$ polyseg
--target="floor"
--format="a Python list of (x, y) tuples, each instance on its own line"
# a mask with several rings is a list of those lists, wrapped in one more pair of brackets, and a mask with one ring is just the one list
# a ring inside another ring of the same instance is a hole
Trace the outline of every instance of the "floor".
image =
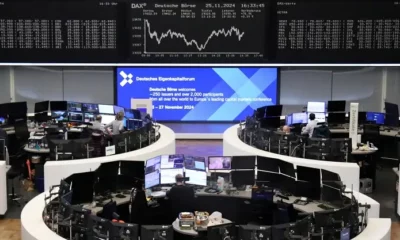
[[(400, 239), (400, 221), (395, 217), (394, 208), (394, 192), (396, 177), (389, 167), (383, 167), (382, 169), (377, 171), (377, 180), (378, 178), (377, 186), (381, 186), (376, 189), (370, 196), (381, 203), (381, 217), (391, 218), (393, 222), (392, 227), (392, 239)], [(222, 155), (222, 140), (177, 140), (177, 153), (199, 156), (203, 156)], [(21, 239), (20, 232), (20, 222), (19, 218), (22, 207), (11, 206), (4, 219), (0, 220), (0, 240), (17, 240)]]

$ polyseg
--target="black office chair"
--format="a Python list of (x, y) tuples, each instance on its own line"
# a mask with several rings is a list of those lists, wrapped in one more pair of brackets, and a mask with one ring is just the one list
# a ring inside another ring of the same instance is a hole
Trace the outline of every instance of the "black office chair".
[(113, 141), (113, 145), (115, 145), (115, 148), (116, 154), (124, 153), (127, 152), (128, 139), (127, 137), (128, 135), (123, 133), (122, 134), (114, 135), (112, 137)]
[(93, 157), (100, 157), (105, 155), (105, 144), (104, 133), (100, 130), (93, 130), (91, 134), (91, 140), (93, 147)]
[(371, 143), (378, 148), (378, 151), (372, 155), (369, 155), (369, 157), (364, 156), (364, 162), (363, 166), (360, 170), (361, 172), (360, 176), (363, 177), (364, 173), (368, 177), (373, 179), (373, 189), (375, 189), (376, 181), (376, 169), (380, 170), (383, 166), (377, 165), (377, 161), (380, 159), (381, 145), (380, 130), (380, 126), (375, 124), (365, 124), (363, 125), (363, 129), (362, 142), (365, 143), (369, 142)]
[(94, 149), (91, 145), (90, 147), (91, 139), (92, 138), (85, 138), (83, 139), (79, 139), (73, 140), (71, 144), (73, 145), (72, 148), (73, 148), (72, 153), (74, 159), (81, 159), (90, 158), (92, 153)]
[(11, 167), (7, 172), (7, 180), (12, 183), (11, 184), (10, 189), (11, 187), (11, 192), (9, 195), (9, 197), (13, 203), (19, 207), (21, 206), (20, 200), (21, 198), (22, 197), (16, 194), (15, 183), (16, 178), (18, 182), (18, 189), (22, 189), (21, 188), (20, 180), (24, 174), (25, 170), (25, 159), (24, 157), (20, 155), (15, 155), (17, 156), (12, 156), (10, 159), (10, 163)]
[(73, 154), (74, 148), (73, 141), (69, 140), (50, 139), (48, 142), (48, 145), (50, 149), (50, 155), (53, 161), (54, 160), (70, 160), (73, 158)]
[(28, 141), (30, 134), (26, 122), (21, 122), (14, 125), (15, 131), (15, 135), (19, 144), (19, 146), (25, 146)]

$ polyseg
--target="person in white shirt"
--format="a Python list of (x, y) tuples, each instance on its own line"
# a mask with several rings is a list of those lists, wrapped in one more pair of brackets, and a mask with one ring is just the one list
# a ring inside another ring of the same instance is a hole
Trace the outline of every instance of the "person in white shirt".
[(310, 136), (308, 137), (312, 137), (313, 132), (315, 127), (316, 127), (318, 122), (315, 118), (315, 114), (313, 113), (311, 113), (309, 117), (309, 121), (307, 125), (304, 127), (303, 128), (301, 132), (302, 135), (308, 134)]
[[(123, 112), (119, 112), (118, 114), (117, 112), (116, 118), (115, 120), (105, 126), (106, 132), (110, 135), (117, 135), (121, 133), (121, 132), (124, 128), (123, 122), (124, 114)], [(111, 128), (112, 132), (108, 129)]]
[(105, 130), (105, 129), (102, 123), (101, 124), (102, 120), (102, 116), (101, 115), (97, 115), (96, 118), (97, 119), (93, 122), (92, 123), (92, 129), (94, 130), (98, 130), (102, 132), (106, 131)]

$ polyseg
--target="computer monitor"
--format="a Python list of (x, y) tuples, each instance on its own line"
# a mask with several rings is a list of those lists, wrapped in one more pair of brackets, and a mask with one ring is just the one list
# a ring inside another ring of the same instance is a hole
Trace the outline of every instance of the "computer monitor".
[(297, 176), (297, 180), (312, 182), (316, 182), (320, 183), (321, 179), (321, 175), (320, 170), (319, 168), (312, 168), (301, 166), (297, 166), (296, 169)]
[(288, 231), (289, 239), (309, 239), (309, 234), (312, 229), (311, 230), (312, 218), (310, 215), (298, 221), (290, 226)]
[(137, 240), (138, 238), (138, 233), (139, 229), (137, 224), (128, 223), (112, 222), (111, 222), (109, 238), (111, 240), (118, 240), (122, 239)]
[(44, 102), (39, 102), (35, 103), (34, 111), (35, 113), (46, 112), (49, 110), (49, 101), (42, 101)]
[(142, 225), (141, 230), (141, 236), (140, 240), (173, 240), (173, 230), (172, 226), (168, 225)]
[(253, 239), (262, 240), (270, 240), (271, 238), (272, 233), (271, 230), (271, 226), (265, 226), (245, 225), (240, 225), (239, 228), (239, 239), (242, 240), (255, 240)]
[(328, 116), (328, 123), (331, 124), (345, 124), (346, 122), (346, 113), (329, 113)]
[(162, 169), (173, 168), (183, 168), (184, 166), (184, 155), (180, 154), (177, 154), (173, 155), (162, 155), (161, 158), (161, 167)]
[(260, 127), (262, 128), (271, 129), (275, 129), (279, 128), (281, 124), (280, 123), (280, 117), (278, 116), (274, 117), (270, 117), (264, 118), (260, 120)]
[(80, 205), (73, 205), (75, 206), (71, 206), (71, 213), (72, 217), (71, 219), (74, 224), (74, 226), (77, 226), (87, 228), (89, 224), (91, 214), (91, 210), (86, 209), (84, 208)]
[(258, 119), (266, 118), (265, 117), (266, 111), (267, 106), (262, 107), (258, 108), (256, 110), (256, 116), (254, 116)]
[(374, 112), (367, 112), (366, 115), (366, 120), (371, 122), (375, 122), (376, 124), (381, 125), (385, 124), (385, 115), (384, 113)]
[(274, 173), (279, 173), (279, 169), (278, 162), (279, 160), (275, 158), (264, 157), (262, 156), (257, 156), (257, 169), (265, 171), (273, 172)]
[(253, 170), (246, 170), (242, 171), (238, 170), (240, 171), (232, 171), (231, 174), (231, 178), (234, 186), (239, 187), (245, 185), (254, 185), (255, 181), (255, 171)]
[(188, 169), (202, 171), (206, 171), (206, 167), (205, 158), (203, 157), (188, 156), (184, 156), (184, 165), (185, 169)]
[(335, 210), (325, 210), (327, 211), (322, 211), (314, 212), (315, 227), (318, 229), (323, 228), (328, 228), (333, 227), (334, 223), (334, 217)]
[(68, 111), (71, 112), (82, 112), (82, 103), (74, 102), (68, 102)]
[(125, 109), (127, 108), (124, 109), (125, 117), (128, 119), (134, 119), (134, 115), (132, 111), (132, 109)]
[(347, 101), (341, 100), (338, 100), (334, 101), (328, 101), (327, 106), (327, 112), (345, 112), (346, 102)]
[(293, 113), (292, 116), (292, 124), (304, 124), (308, 123), (308, 114), (306, 112), (303, 112), (299, 113)]
[(336, 173), (322, 169), (321, 170), (321, 177), (322, 181), (341, 181), (341, 180), (340, 176)]
[(181, 174), (183, 177), (184, 170), (183, 172), (183, 168), (174, 168), (170, 169), (160, 169), (160, 183), (163, 184), (174, 184), (176, 181), (175, 177), (177, 176), (175, 175)]
[(390, 114), (386, 114), (385, 117), (385, 125), (392, 127), (398, 127), (399, 123), (399, 116), (397, 115)]
[(66, 111), (52, 111), (51, 114), (51, 118), (58, 121), (68, 121), (68, 112)]
[(293, 118), (292, 114), (288, 114), (290, 115), (287, 115), (285, 120), (285, 124), (288, 126), (292, 125), (292, 122)]
[(311, 113), (314, 113), (315, 117), (315, 120), (317, 120), (317, 122), (326, 122), (326, 115), (323, 111), (323, 113), (309, 112), (308, 113), (308, 120)]
[(83, 173), (76, 173), (67, 178), (72, 182), (70, 184), (73, 192), (71, 205), (75, 205), (78, 204), (89, 203), (93, 201), (93, 197), (95, 178), (95, 172), (87, 172)]
[(282, 113), (282, 107), (284, 106), (280, 105), (270, 105), (272, 106), (267, 106), (266, 109), (266, 117), (274, 117), (278, 116), (280, 117)]
[(280, 173), (291, 177), (294, 178), (296, 177), (295, 172), (295, 171), (293, 163), (291, 163), (283, 161), (278, 161), (278, 165), (280, 170)]
[(108, 124), (114, 121), (115, 119), (115, 115), (102, 115), (102, 122), (100, 123), (104, 124)]
[(104, 239), (108, 239), (109, 234), (111, 225), (110, 226), (110, 221), (107, 219), (102, 218), (94, 215), (90, 215), (89, 220), (89, 231), (96, 240)]
[(87, 103), (83, 103), (82, 106), (82, 111), (86, 113), (92, 113), (96, 114), (99, 113), (99, 109), (98, 104)]
[(85, 112), (84, 115), (84, 122), (88, 123), (89, 122), (94, 122), (96, 117), (93, 113), (89, 113)]
[(51, 101), (50, 104), (50, 111), (67, 111), (67, 102), (65, 101)]
[(5, 124), (6, 117), (5, 119), (5, 117), (0, 117), (0, 125)]
[(189, 177), (189, 181), (186, 181), (187, 184), (189, 184), (201, 186), (207, 186), (207, 174), (205, 171), (201, 171), (186, 169), (185, 172), (185, 177)]
[(325, 202), (328, 202), (336, 206), (340, 207), (343, 205), (343, 201), (342, 192), (340, 188), (334, 188), (334, 187), (323, 184), (322, 189), (321, 200)]
[(255, 167), (256, 156), (234, 156), (233, 158), (232, 156), (232, 161), (231, 168), (234, 169), (254, 169)]
[(115, 115), (119, 113), (119, 112), (123, 112), (125, 116), (125, 109), (123, 107), (115, 106), (114, 104), (113, 109), (114, 107), (114, 113)]
[(71, 187), (69, 183), (68, 184), (65, 180), (61, 180), (60, 183), (58, 195), (60, 196), (64, 196), (65, 195), (71, 191)]
[(83, 113), (81, 112), (69, 112), (69, 121), (74, 122), (83, 122)]
[(120, 162), (120, 174), (127, 176), (131, 176), (133, 180), (134, 178), (143, 179), (145, 174), (145, 166), (143, 162), (141, 161), (135, 161), (123, 160), (121, 161)]
[(363, 124), (367, 122), (367, 112), (365, 112), (361, 111), (363, 112), (358, 112), (358, 124)]
[(114, 106), (112, 105), (104, 105), (100, 104), (98, 105), (99, 109), (99, 113), (102, 114), (109, 114), (113, 115), (115, 114), (114, 111)]
[(396, 115), (399, 116), (399, 110), (398, 105), (393, 103), (386, 102), (384, 103), (385, 105), (385, 110), (386, 114)]
[(148, 189), (158, 185), (161, 183), (160, 180), (160, 171), (158, 170), (154, 170), (153, 172), (149, 172), (145, 174), (145, 189)]
[(229, 223), (225, 224), (222, 224), (214, 226), (211, 226), (207, 228), (207, 240), (218, 240), (231, 239), (235, 239), (236, 235), (236, 229), (234, 223)]
[(216, 156), (210, 156), (208, 159), (208, 169), (211, 170), (229, 170), (231, 169), (232, 157)]
[(272, 226), (272, 239), (284, 239), (288, 237), (284, 235), (286, 234), (285, 233), (289, 228), (291, 224), (287, 223), (283, 224), (275, 225)]
[(325, 113), (326, 108), (325, 107), (325, 102), (308, 102), (307, 105), (307, 112), (320, 113)]

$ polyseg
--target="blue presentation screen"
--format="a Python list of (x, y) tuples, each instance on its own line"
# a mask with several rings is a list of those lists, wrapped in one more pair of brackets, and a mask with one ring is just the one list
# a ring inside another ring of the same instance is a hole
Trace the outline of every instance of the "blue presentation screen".
[(234, 68), (230, 67), (208, 68), (204, 67), (188, 68), (148, 68), (116, 68), (117, 105), (130, 108), (131, 99), (153, 99), (153, 118), (159, 121), (226, 121), (243, 120), (247, 115), (252, 115), (254, 110), (263, 106), (277, 104), (278, 93), (278, 68)]

